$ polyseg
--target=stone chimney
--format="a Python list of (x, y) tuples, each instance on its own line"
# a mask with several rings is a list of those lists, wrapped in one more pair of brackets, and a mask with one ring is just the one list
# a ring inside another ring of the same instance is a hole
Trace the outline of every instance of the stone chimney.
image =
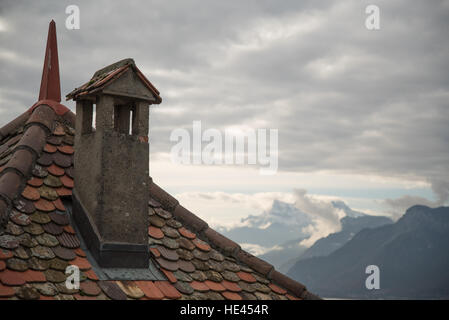
[[(162, 102), (158, 91), (142, 74), (132, 59), (125, 59), (102, 69), (96, 72), (90, 81), (70, 93), (66, 98), (76, 100), (76, 124), (74, 168), (75, 172), (75, 184), (73, 192), (73, 216), (81, 233), (98, 264), (103, 267), (149, 267), (148, 231), (149, 171), (149, 146), (148, 141), (149, 105)], [(97, 125), (93, 128), (93, 116)]]

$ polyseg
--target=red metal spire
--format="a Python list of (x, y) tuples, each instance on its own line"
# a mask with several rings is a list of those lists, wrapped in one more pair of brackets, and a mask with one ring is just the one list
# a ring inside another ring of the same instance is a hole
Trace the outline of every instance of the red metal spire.
[(44, 63), (41, 84), (39, 96), (39, 100), (51, 100), (57, 102), (61, 102), (60, 81), (59, 71), (58, 54), (56, 32), (56, 26), (54, 20), (52, 20), (49, 25), (49, 29)]

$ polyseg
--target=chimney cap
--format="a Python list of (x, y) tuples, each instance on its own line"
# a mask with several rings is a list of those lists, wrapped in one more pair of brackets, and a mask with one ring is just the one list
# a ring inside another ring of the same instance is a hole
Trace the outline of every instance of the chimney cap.
[[(127, 97), (147, 101), (151, 104), (160, 104), (162, 100), (157, 89), (143, 74), (136, 65), (132, 58), (127, 58), (106, 66), (95, 72), (91, 79), (80, 87), (75, 89), (66, 96), (66, 100), (85, 100), (93, 99), (101, 92), (114, 95)], [(120, 84), (120, 79), (124, 79)]]

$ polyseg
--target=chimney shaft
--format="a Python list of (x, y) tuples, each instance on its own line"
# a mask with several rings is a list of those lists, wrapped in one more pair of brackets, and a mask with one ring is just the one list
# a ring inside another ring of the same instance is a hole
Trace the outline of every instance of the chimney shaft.
[[(73, 212), (75, 220), (99, 265), (103, 267), (147, 267), (149, 263), (148, 234), (149, 166), (148, 121), (150, 104), (158, 101), (144, 85), (135, 69), (130, 67), (118, 72), (119, 76), (113, 82), (94, 94), (81, 95), (76, 100), (75, 173), (75, 185), (73, 193), (74, 205)], [(92, 127), (94, 104), (96, 105), (96, 128)], [(102, 81), (107, 75), (100, 75), (97, 81)], [(107, 69), (107, 73), (115, 73)]]

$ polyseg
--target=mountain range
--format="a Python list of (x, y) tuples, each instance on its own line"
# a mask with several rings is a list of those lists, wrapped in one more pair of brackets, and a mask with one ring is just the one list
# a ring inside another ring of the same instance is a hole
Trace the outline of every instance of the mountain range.
[(341, 231), (319, 240), (310, 248), (300, 244), (302, 241), (310, 237), (309, 227), (316, 223), (312, 217), (293, 205), (278, 200), (274, 200), (271, 208), (260, 215), (251, 215), (241, 220), (242, 226), (230, 229), (221, 229), (220, 231), (227, 236), (236, 241), (245, 249), (271, 263), (281, 272), (287, 272), (292, 265), (305, 254), (309, 256), (325, 255), (335, 250), (348, 241), (352, 236), (363, 228), (381, 225), (387, 223), (393, 223), (389, 218), (369, 216), (361, 212), (353, 210), (342, 201), (331, 201), (333, 208), (344, 211), (345, 216), (341, 221)]
[[(449, 207), (430, 208), (425, 206), (412, 206), (395, 224), (388, 224), (374, 228), (366, 228), (357, 233), (346, 243), (338, 249), (325, 256), (312, 257), (301, 259), (292, 266), (287, 275), (306, 284), (309, 290), (323, 297), (383, 299), (394, 298), (449, 298)], [(365, 268), (370, 265), (376, 265), (379, 269), (380, 289), (367, 290), (365, 283), (368, 276)], [(318, 241), (314, 250), (320, 252)]]

